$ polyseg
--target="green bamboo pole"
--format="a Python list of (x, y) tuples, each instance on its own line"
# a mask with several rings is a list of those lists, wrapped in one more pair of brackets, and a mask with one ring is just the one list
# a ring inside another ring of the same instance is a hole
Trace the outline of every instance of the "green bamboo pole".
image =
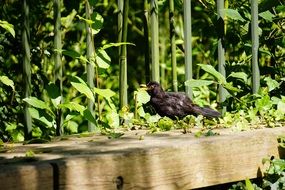
[[(225, 31), (224, 24), (224, 16), (223, 12), (224, 8), (224, 0), (217, 0), (217, 8), (218, 18), (218, 22), (220, 22), (222, 23), (218, 26), (223, 28), (219, 29), (219, 31), (222, 33), (217, 36), (219, 36), (218, 43), (218, 71), (224, 76), (226, 76), (225, 67), (225, 58), (224, 39), (224, 35)], [(226, 90), (221, 86), (223, 85), (219, 85), (219, 102), (220, 104), (224, 102), (226, 99)], [(221, 109), (222, 114), (224, 114), (226, 111), (226, 106), (223, 106)]]
[(260, 85), (260, 73), (258, 63), (258, 49), (259, 45), (258, 28), (258, 0), (251, 0), (251, 29), (252, 47), (252, 87), (253, 93), (258, 93), (258, 92)]
[(173, 91), (177, 92), (178, 90), (177, 73), (176, 53), (175, 35), (174, 15), (174, 2), (173, 0), (169, 0), (169, 8), (170, 6), (169, 14), (170, 32), (171, 51), (171, 55), (172, 73), (172, 79)]
[(149, 47), (149, 32), (148, 13), (148, 0), (144, 0), (144, 14), (143, 19), (144, 33), (144, 37), (145, 55), (145, 78), (146, 82), (149, 82), (150, 80), (150, 65), (149, 60), (150, 62), (150, 55), (149, 57), (150, 52)]
[[(31, 94), (31, 72), (30, 53), (30, 46), (29, 42), (30, 38), (29, 25), (29, 6), (27, 2), (27, 0), (23, 0), (24, 21), (24, 25), (22, 33), (22, 37), (23, 55), (23, 71), (24, 91), (24, 96), (25, 98), (30, 96)], [(26, 139), (30, 139), (32, 136), (32, 121), (31, 116), (29, 110), (28, 111), (29, 105), (25, 102), (24, 109), (24, 117), (25, 131), (25, 135)]]
[[(126, 45), (122, 45), (120, 57), (120, 108), (122, 108), (128, 104), (127, 89), (127, 47)], [(129, 5), (129, 0), (124, 0), (123, 16), (122, 31), (122, 42), (126, 42), (127, 40), (128, 15)]]
[[(184, 0), (184, 35), (185, 53), (185, 79), (186, 81), (192, 79), (193, 74), (192, 69), (192, 37), (191, 18), (191, 0)], [(192, 89), (189, 88), (191, 87), (186, 86), (185, 89), (186, 94), (191, 98), (192, 98)]]
[(158, 33), (159, 35), (158, 24), (158, 5), (157, 0), (151, 0), (151, 52), (152, 58), (151, 71), (152, 73), (151, 80), (159, 82), (160, 81), (159, 72), (159, 38)]
[[(118, 11), (119, 9), (118, 14), (118, 41), (119, 43), (122, 42), (122, 36), (123, 20), (123, 15), (124, 1), (122, 0), (118, 0)], [(119, 46), (118, 51), (120, 57), (121, 54), (122, 46)]]
[[(54, 52), (55, 66), (55, 83), (59, 88), (61, 96), (61, 102), (62, 100), (62, 70), (61, 51), (62, 46), (61, 37), (61, 9), (60, 0), (54, 0), (54, 18), (55, 22), (54, 31), (55, 34), (54, 39), (54, 47), (56, 51)], [(56, 115), (56, 134), (59, 136), (63, 134), (63, 130), (62, 125), (63, 122), (62, 111), (61, 109), (58, 109)]]
[[(93, 38), (92, 29), (89, 24), (86, 23), (87, 39), (87, 59), (90, 61), (94, 61), (95, 57), (94, 58), (95, 52), (95, 50), (93, 42)], [(87, 83), (91, 89), (92, 88), (94, 87), (94, 74), (95, 72), (93, 64), (89, 63), (87, 63)], [(91, 19), (91, 15), (93, 11), (91, 6), (90, 5), (88, 0), (86, 0), (85, 9), (86, 7), (86, 19)], [(96, 116), (95, 115), (94, 102), (91, 101), (93, 100), (88, 99), (88, 109), (95, 119)], [(89, 132), (93, 132), (95, 130), (95, 126), (93, 122), (88, 121), (88, 130)]]

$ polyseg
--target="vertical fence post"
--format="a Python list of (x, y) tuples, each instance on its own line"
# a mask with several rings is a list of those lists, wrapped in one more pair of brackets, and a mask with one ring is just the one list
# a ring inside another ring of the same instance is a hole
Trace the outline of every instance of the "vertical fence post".
[[(31, 94), (31, 72), (30, 53), (30, 46), (29, 42), (30, 38), (30, 34), (29, 29), (30, 31), (29, 24), (29, 6), (27, 2), (29, 0), (23, 0), (24, 21), (24, 25), (22, 33), (22, 37), (23, 55), (24, 58), (23, 63), (23, 71), (24, 91), (24, 97), (26, 98), (30, 96)], [(28, 139), (32, 137), (32, 121), (31, 116), (29, 111), (29, 107), (28, 103), (25, 103), (24, 108), (24, 113), (25, 133), (25, 138), (29, 138)]]
[[(122, 108), (128, 104), (127, 89), (127, 47), (125, 43), (124, 45), (122, 45), (120, 51), (120, 56), (119, 60), (120, 64), (120, 108)], [(121, 33), (121, 37), (119, 37), (119, 42), (126, 42), (127, 40), (127, 36), (128, 18), (129, 0), (124, 0), (123, 5), (123, 16), (121, 28), (122, 32)], [(120, 5), (122, 3), (121, 1)], [(119, 27), (120, 29), (120, 24)]]
[[(55, 83), (59, 89), (61, 98), (61, 103), (62, 101), (62, 70), (61, 51), (62, 47), (61, 36), (61, 15), (60, 0), (54, 0), (54, 17), (55, 21), (54, 30), (55, 35), (54, 38), (54, 47), (55, 51), (54, 51), (55, 71)], [(56, 115), (56, 135), (62, 135), (63, 131), (62, 125), (63, 121), (62, 114), (62, 110), (60, 109), (58, 109)]]
[[(185, 53), (185, 79), (186, 81), (192, 79), (193, 72), (192, 71), (192, 37), (191, 18), (191, 0), (184, 0), (184, 35)], [(193, 92), (192, 94), (192, 89), (188, 86), (186, 86), (185, 89), (187, 95), (191, 98), (192, 98)]]
[[(87, 35), (86, 39), (87, 43), (87, 58), (90, 62), (92, 58), (93, 59), (95, 60), (95, 50), (93, 42), (93, 36), (91, 26), (87, 23), (86, 22), (86, 27)], [(91, 63), (87, 63), (87, 83), (92, 89), (94, 86), (94, 77), (95, 71), (94, 67)], [(91, 15), (93, 11), (90, 5), (88, 0), (86, 2), (85, 8), (86, 10), (86, 19), (91, 19)], [(94, 102), (91, 101), (93, 100), (88, 99), (88, 109), (95, 119), (95, 117)], [(88, 130), (89, 132), (93, 132), (95, 130), (95, 126), (92, 122), (88, 121)]]
[(152, 62), (151, 69), (152, 74), (151, 78), (153, 82), (154, 81), (160, 82), (159, 71), (159, 37), (158, 32), (159, 34), (158, 27), (158, 5), (157, 0), (151, 0), (151, 42), (152, 46), (151, 47), (152, 59), (151, 64)]
[[(217, 0), (217, 4), (218, 22), (218, 27), (221, 27), (217, 30), (219, 31), (218, 38), (218, 71), (224, 76), (226, 76), (225, 67), (225, 57), (224, 40), (225, 32), (224, 19), (224, 15), (223, 11), (224, 7), (224, 0)], [(221, 86), (223, 85), (219, 85), (219, 102), (220, 104), (224, 102), (226, 98), (226, 90)], [(221, 109), (222, 114), (224, 114), (226, 111), (226, 106), (222, 106)]]
[(149, 62), (150, 60), (149, 53), (150, 55), (149, 44), (149, 25), (148, 21), (149, 17), (148, 8), (148, 0), (144, 0), (144, 14), (143, 19), (144, 25), (144, 38), (145, 54), (145, 73), (146, 79), (145, 77), (146, 82), (149, 82), (150, 80), (150, 66)]
[(258, 0), (251, 0), (251, 29), (252, 47), (252, 87), (253, 93), (258, 93), (258, 92), (260, 85), (260, 73), (258, 63), (258, 48), (259, 44), (258, 27)]
[(173, 89), (176, 93), (178, 90), (177, 73), (176, 53), (175, 35), (174, 17), (174, 2), (173, 0), (169, 0), (169, 8), (170, 6), (169, 14), (170, 32), (171, 51), (171, 55), (172, 71), (172, 81)]

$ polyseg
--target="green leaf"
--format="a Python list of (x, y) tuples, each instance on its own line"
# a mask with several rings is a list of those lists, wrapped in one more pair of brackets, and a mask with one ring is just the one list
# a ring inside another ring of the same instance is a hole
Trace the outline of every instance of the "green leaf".
[(92, 32), (93, 30), (92, 34), (96, 34), (100, 32), (100, 31), (103, 27), (103, 24), (104, 20), (102, 16), (98, 13), (97, 12), (93, 12), (91, 16), (91, 18), (93, 22), (93, 24), (91, 26), (92, 30), (93, 28)]
[(267, 10), (267, 11), (259, 13), (259, 16), (266, 20), (267, 21), (272, 22), (273, 17), (275, 17), (275, 15), (271, 13), (271, 12)]
[(106, 49), (112, 47), (117, 47), (123, 45), (131, 45), (135, 46), (135, 44), (127, 42), (121, 42), (119, 43), (111, 43), (105, 44), (102, 48), (102, 49)]
[(202, 69), (215, 77), (218, 81), (218, 83), (222, 84), (226, 83), (226, 79), (225, 78), (222, 74), (215, 70), (215, 68), (213, 66), (205, 64), (198, 64), (201, 68)]
[(138, 91), (135, 91), (136, 101), (137, 99), (138, 104), (145, 104), (150, 101), (150, 96), (146, 91), (142, 89), (138, 89)]
[(85, 107), (75, 102), (68, 102), (66, 103), (61, 104), (60, 103), (59, 108), (66, 108), (70, 110), (70, 111), (74, 111), (79, 112), (82, 116), (85, 109)]
[(274, 81), (271, 77), (267, 77), (263, 80), (265, 80), (267, 85), (269, 89), (269, 91), (271, 91), (277, 88), (279, 88), (280, 84), (275, 80)]
[(95, 102), (94, 95), (92, 91), (86, 83), (80, 78), (76, 76), (72, 79), (77, 79), (77, 81), (73, 80), (75, 81), (71, 82), (71, 85), (81, 93), (83, 94), (93, 102)]
[(245, 181), (246, 186), (246, 190), (254, 190), (254, 187), (250, 180), (247, 178)]
[(116, 93), (113, 91), (109, 89), (101, 89), (94, 87), (94, 93), (95, 93), (105, 98), (109, 98), (115, 95)]
[(95, 124), (96, 127), (97, 124), (96, 119), (95, 118), (90, 111), (91, 110), (85, 109), (83, 113), (84, 118), (86, 118), (86, 119), (94, 124)]
[(232, 72), (228, 77), (238, 78), (244, 80), (242, 81), (247, 82), (247, 74), (243, 72)]
[(80, 53), (79, 53), (74, 50), (64, 50), (63, 49), (62, 54), (70, 57), (74, 59), (80, 57)]
[(7, 32), (8, 31), (15, 39), (15, 33), (14, 26), (6, 21), (4, 21), (0, 20), (0, 27), (4, 28)]
[(46, 102), (43, 101), (38, 99), (35, 97), (31, 97), (23, 99), (23, 101), (27, 102), (27, 103), (36, 108), (49, 110), (50, 111), (52, 112), (49, 107), (46, 103)]
[(191, 88), (205, 86), (207, 86), (214, 83), (214, 81), (205, 80), (201, 80), (189, 79), (191, 80), (187, 80), (185, 83), (185, 85)]
[(52, 127), (53, 127), (55, 122), (51, 116), (45, 113), (41, 112), (38, 110), (34, 108), (28, 108), (28, 109), (30, 113), (32, 118), (37, 120), (41, 122), (47, 126), (51, 128)]
[(223, 9), (222, 12), (223, 12), (225, 17), (228, 17), (234, 20), (246, 21), (245, 20), (242, 16), (241, 16), (237, 10), (231, 9)]
[(17, 124), (15, 123), (5, 123), (5, 131), (10, 131), (10, 132), (16, 129), (17, 129)]
[(105, 50), (100, 48), (96, 50), (96, 62), (99, 68), (107, 69), (109, 66), (111, 62), (111, 59), (105, 51)]
[(14, 90), (15, 90), (14, 83), (13, 81), (6, 76), (0, 76), (0, 82), (1, 82), (5, 85), (9, 86)]
[(59, 88), (53, 83), (49, 83), (46, 89), (48, 94), (51, 99), (52, 103), (53, 104), (55, 108), (57, 108), (61, 101), (61, 96)]
[(76, 15), (81, 21), (85, 21), (87, 24), (91, 25), (95, 22), (89, 19), (85, 19), (85, 18), (78, 15)]

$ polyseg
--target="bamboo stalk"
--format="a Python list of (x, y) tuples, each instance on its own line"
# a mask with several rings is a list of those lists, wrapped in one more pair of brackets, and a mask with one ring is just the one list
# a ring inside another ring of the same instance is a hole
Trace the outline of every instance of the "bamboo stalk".
[[(23, 71), (24, 91), (24, 96), (25, 98), (30, 96), (31, 94), (31, 72), (30, 53), (30, 46), (29, 42), (30, 38), (29, 25), (29, 6), (27, 2), (27, 0), (23, 0), (24, 21), (24, 25), (22, 33), (22, 37), (23, 55), (24, 58), (23, 63)], [(28, 139), (32, 138), (32, 121), (31, 116), (29, 110), (28, 111), (29, 105), (25, 102), (24, 109), (24, 116), (25, 134), (25, 138)]]
[[(55, 67), (55, 83), (59, 88), (61, 99), (61, 103), (62, 101), (62, 70), (61, 51), (62, 46), (61, 37), (61, 14), (60, 10), (61, 8), (60, 4), (60, 0), (54, 0), (54, 18), (55, 22), (54, 31), (55, 34), (54, 39), (54, 49), (57, 51), (54, 51)], [(63, 134), (63, 130), (62, 125), (63, 121), (62, 110), (60, 109), (58, 109), (56, 115), (56, 134), (59, 136)]]
[(260, 73), (258, 63), (258, 49), (259, 45), (258, 28), (258, 0), (251, 0), (251, 29), (252, 47), (252, 87), (253, 93), (258, 93), (258, 92), (260, 85)]
[[(185, 79), (186, 81), (192, 79), (193, 74), (192, 69), (192, 37), (191, 18), (191, 1), (189, 0), (184, 0), (184, 35), (185, 53)], [(187, 94), (191, 99), (193, 95), (192, 90), (190, 87), (186, 86), (185, 89), (186, 94)]]
[(172, 79), (173, 91), (177, 92), (178, 90), (177, 73), (176, 53), (175, 35), (174, 15), (174, 2), (173, 0), (169, 0), (169, 8), (170, 6), (169, 15), (170, 31), (170, 35), (171, 51), (171, 55), (172, 73)]
[[(225, 56), (224, 39), (225, 33), (224, 16), (223, 12), (224, 6), (224, 0), (217, 0), (217, 4), (218, 22), (220, 22), (221, 23), (217, 26), (222, 27), (219, 29), (220, 33), (220, 34), (217, 35), (219, 36), (218, 43), (218, 71), (224, 76), (226, 76), (225, 67)], [(219, 85), (219, 103), (222, 104), (226, 99), (226, 90), (221, 86), (223, 85)], [(226, 106), (222, 106), (221, 109), (222, 114), (224, 114), (226, 111)]]
[(144, 37), (145, 55), (145, 72), (146, 82), (149, 82), (150, 80), (150, 65), (149, 60), (150, 62), (150, 55), (149, 57), (150, 52), (149, 47), (149, 30), (148, 11), (148, 0), (144, 0), (144, 12), (143, 21), (144, 33)]
[[(120, 57), (120, 108), (122, 108), (128, 104), (127, 87), (127, 47), (125, 43), (124, 45), (122, 45)], [(128, 19), (128, 14), (129, 4), (129, 0), (124, 0), (123, 16), (122, 31), (122, 38), (121, 36), (122, 42), (126, 42), (127, 41), (127, 37)]]
[[(87, 59), (90, 61), (95, 61), (95, 50), (93, 42), (93, 38), (92, 29), (89, 24), (86, 23), (87, 39)], [(92, 88), (94, 87), (94, 67), (91, 63), (87, 63), (87, 83), (91, 89)], [(91, 15), (93, 11), (89, 4), (89, 1), (87, 0), (85, 5), (86, 11), (86, 19), (91, 19)], [(88, 109), (95, 119), (96, 116), (95, 115), (94, 102), (91, 101), (93, 100), (88, 99)], [(95, 126), (92, 122), (88, 121), (88, 130), (89, 132), (93, 132), (95, 130)]]
[(158, 33), (159, 35), (158, 24), (158, 7), (157, 0), (151, 0), (151, 55), (152, 53), (151, 70), (152, 74), (151, 79), (152, 81), (156, 81), (158, 82), (160, 81), (159, 72), (159, 38)]

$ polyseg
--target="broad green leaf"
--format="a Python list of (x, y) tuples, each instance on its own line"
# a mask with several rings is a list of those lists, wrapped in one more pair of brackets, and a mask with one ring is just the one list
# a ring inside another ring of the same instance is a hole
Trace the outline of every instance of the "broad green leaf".
[(34, 108), (30, 108), (32, 107), (28, 108), (32, 118), (35, 119), (36, 119), (41, 122), (47, 126), (51, 128), (51, 127), (55, 126), (52, 124), (54, 124), (54, 120), (50, 116), (46, 114), (40, 113), (40, 111)]
[(27, 103), (36, 108), (49, 110), (50, 111), (52, 112), (46, 102), (43, 101), (38, 99), (35, 97), (27, 97), (29, 98), (24, 98), (23, 101), (27, 102)]
[(105, 50), (100, 48), (96, 50), (96, 62), (99, 68), (107, 69), (109, 66), (111, 62), (111, 59), (105, 51)]
[(61, 23), (63, 27), (67, 28), (71, 28), (72, 26), (73, 20), (75, 17), (77, 13), (76, 10), (73, 9), (71, 13), (65, 17), (61, 17)]
[(92, 34), (96, 34), (99, 33), (103, 26), (103, 24), (104, 20), (102, 16), (96, 12), (93, 12), (92, 16), (91, 14), (91, 18), (93, 22), (93, 24), (91, 26), (93, 30), (91, 31), (93, 31)]
[(242, 16), (241, 16), (237, 10), (231, 9), (223, 9), (222, 12), (223, 12), (225, 17), (228, 17), (234, 20), (246, 21), (245, 20)]
[(201, 80), (189, 79), (191, 80), (187, 80), (185, 83), (185, 85), (191, 88), (196, 87), (207, 86), (214, 83), (214, 81), (205, 80)]
[(53, 104), (56, 109), (58, 105), (59, 105), (61, 101), (61, 96), (59, 88), (53, 83), (49, 83), (46, 89), (48, 94), (51, 99), (52, 103)]
[(275, 80), (274, 81), (271, 77), (267, 77), (263, 80), (265, 80), (267, 85), (269, 89), (269, 91), (271, 91), (277, 88), (279, 88), (280, 84)]
[(15, 90), (14, 83), (13, 81), (6, 76), (0, 76), (0, 82), (1, 82), (6, 85), (9, 86), (14, 90)]
[(280, 112), (285, 113), (285, 102), (279, 101), (277, 105), (277, 110), (282, 111)]
[(91, 25), (95, 22), (93, 20), (87, 19), (78, 15), (76, 15), (81, 21), (85, 21), (87, 24)]
[(275, 15), (271, 13), (271, 12), (267, 10), (267, 11), (259, 13), (259, 16), (266, 20), (270, 22), (272, 22), (273, 17), (275, 17)]
[(93, 93), (86, 83), (81, 79), (81, 81), (75, 82), (71, 82), (71, 85), (81, 93), (83, 94), (93, 102), (95, 102), (94, 95)]
[(15, 37), (15, 33), (14, 26), (6, 21), (4, 21), (0, 20), (0, 27), (4, 28), (4, 29), (10, 33), (13, 37)]
[(232, 72), (228, 77), (238, 78), (244, 80), (242, 81), (247, 82), (247, 74), (243, 72)]
[(215, 70), (215, 68), (213, 66), (205, 64), (198, 64), (202, 69), (215, 77), (218, 81), (218, 83), (222, 84), (226, 83), (226, 79), (225, 78), (222, 74)]
[(254, 187), (250, 180), (247, 178), (245, 181), (246, 186), (246, 190), (254, 190)]
[(122, 42), (118, 43), (111, 43), (105, 44), (102, 48), (103, 50), (111, 47), (117, 47), (123, 45), (131, 45), (135, 46), (135, 44), (127, 42)]
[(99, 94), (101, 96), (105, 98), (109, 98), (115, 95), (116, 93), (113, 91), (109, 89), (101, 89), (94, 87), (94, 93)]
[(241, 90), (231, 85), (233, 84), (230, 83), (226, 83), (221, 85), (232, 95), (234, 94), (232, 93), (238, 92), (242, 91)]
[(79, 58), (81, 55), (77, 52), (73, 50), (62, 50), (62, 54), (70, 57), (74, 59)]
[(17, 124), (15, 123), (5, 123), (5, 131), (12, 131), (16, 129), (17, 129)]
[(75, 102), (68, 102), (66, 103), (61, 104), (57, 107), (62, 108), (66, 108), (70, 110), (70, 111), (74, 111), (79, 112), (82, 116), (85, 109), (85, 107)]
[(96, 127), (97, 124), (96, 119), (95, 118), (90, 111), (91, 110), (85, 109), (83, 113), (84, 118), (86, 118), (86, 119), (94, 124), (95, 124)]
[(139, 104), (145, 104), (150, 101), (150, 96), (145, 90), (139, 89), (137, 90), (139, 91), (135, 91), (136, 99)]

